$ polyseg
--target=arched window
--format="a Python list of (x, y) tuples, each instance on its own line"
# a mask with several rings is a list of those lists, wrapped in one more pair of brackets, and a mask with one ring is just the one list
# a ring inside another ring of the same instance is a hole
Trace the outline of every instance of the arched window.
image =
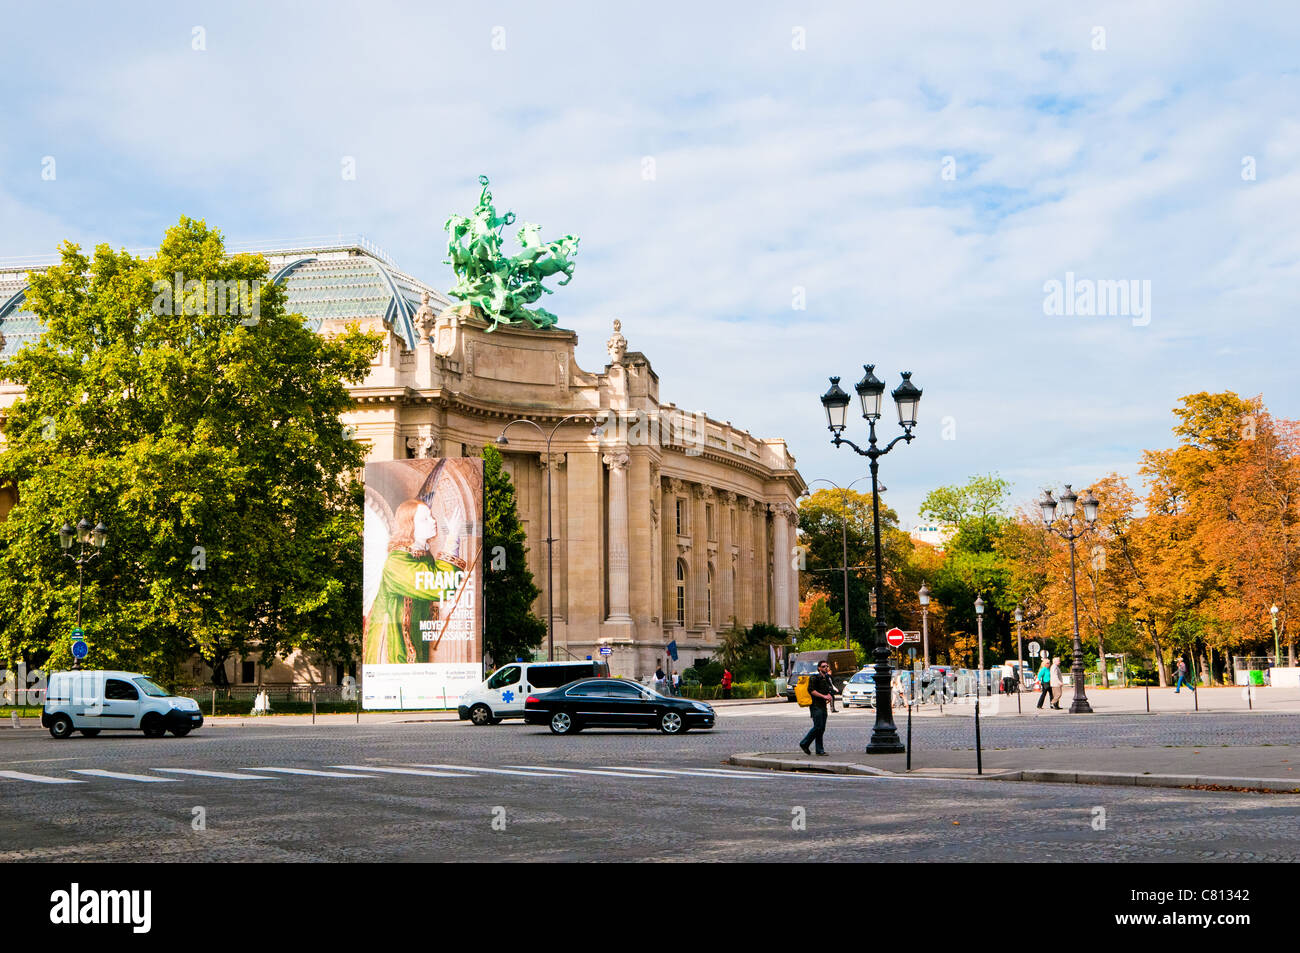
[(685, 562), (679, 558), (676, 569), (676, 622), (679, 627), (685, 627), (686, 590), (687, 572)]

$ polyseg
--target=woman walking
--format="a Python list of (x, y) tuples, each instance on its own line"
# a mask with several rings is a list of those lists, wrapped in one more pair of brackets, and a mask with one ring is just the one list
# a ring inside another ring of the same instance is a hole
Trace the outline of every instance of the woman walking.
[(1049, 657), (1044, 653), (1041, 664), (1036, 676), (1036, 680), (1041, 690), (1041, 693), (1036, 708), (1041, 709), (1045, 700), (1049, 697), (1051, 690), (1050, 678)]

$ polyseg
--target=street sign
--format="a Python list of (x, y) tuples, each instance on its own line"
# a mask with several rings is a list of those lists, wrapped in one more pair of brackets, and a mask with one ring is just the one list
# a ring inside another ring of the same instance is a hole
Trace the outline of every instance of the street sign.
[(608, 646), (601, 646), (599, 649), (599, 653), (603, 656), (608, 656), (612, 654), (612, 648)]
[(905, 634), (902, 630), (895, 627), (887, 631), (886, 636), (887, 643), (892, 647), (897, 648), (903, 646), (905, 639)]
[(80, 627), (72, 629), (72, 638), (75, 640), (80, 640), (84, 638), (83, 631)]
[(84, 640), (78, 639), (72, 643), (72, 654), (75, 659), (84, 659), (88, 654), (88, 645)]
[(1030, 657), (1038, 657), (1040, 653), (1041, 645), (1035, 641), (1028, 644), (1028, 650)]
[(904, 643), (920, 643), (922, 640), (922, 635), (920, 631), (904, 631)]

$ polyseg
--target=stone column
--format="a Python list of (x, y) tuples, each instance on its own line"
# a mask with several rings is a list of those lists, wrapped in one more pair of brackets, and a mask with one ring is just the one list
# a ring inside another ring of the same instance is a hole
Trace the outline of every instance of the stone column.
[(720, 577), (718, 581), (718, 615), (719, 626), (724, 628), (730, 625), (740, 623), (735, 606), (735, 594), (732, 581), (736, 561), (732, 552), (734, 541), (731, 530), (731, 518), (736, 497), (734, 493), (729, 491), (720, 491), (718, 495), (718, 505), (715, 517), (718, 521), (718, 539), (719, 545), (718, 570)]
[(695, 483), (692, 487), (692, 498), (690, 535), (692, 540), (695, 563), (692, 567), (694, 598), (694, 624), (700, 628), (709, 628), (708, 581), (709, 568), (706, 505), (712, 498), (712, 491), (709, 487)]
[(788, 626), (788, 574), (785, 570), (789, 547), (788, 536), (789, 525), (782, 508), (785, 504), (770, 504), (773, 521), (773, 598), (774, 624), (783, 628)]
[(769, 560), (767, 526), (768, 518), (768, 508), (766, 504), (756, 501), (754, 507), (754, 578), (755, 582), (754, 595), (754, 609), (755, 621), (774, 623), (769, 597), (769, 577), (768, 568)]
[(619, 450), (604, 455), (602, 460), (609, 470), (608, 521), (608, 565), (609, 609), (608, 622), (632, 622), (629, 607), (629, 560), (627, 470), (631, 458), (626, 451)]
[(737, 519), (738, 531), (737, 590), (735, 594), (737, 621), (741, 627), (747, 628), (754, 623), (753, 543), (753, 525), (752, 502), (748, 497), (740, 496), (737, 501), (738, 511)]

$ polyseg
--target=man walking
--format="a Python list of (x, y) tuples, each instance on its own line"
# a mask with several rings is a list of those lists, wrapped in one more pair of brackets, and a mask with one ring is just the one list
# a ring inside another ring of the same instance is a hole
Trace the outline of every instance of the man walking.
[(828, 662), (824, 660), (819, 662), (817, 672), (809, 679), (808, 690), (811, 696), (810, 714), (812, 719), (812, 727), (798, 745), (805, 754), (811, 754), (810, 744), (815, 743), (817, 756), (826, 756), (823, 739), (827, 718), (827, 704), (831, 702), (834, 689), (830, 677), (830, 667)]
[(1045, 700), (1048, 698), (1051, 692), (1051, 685), (1049, 661), (1049, 657), (1044, 653), (1041, 664), (1036, 676), (1037, 681), (1041, 690), (1041, 693), (1036, 708), (1041, 709)]
[(1061, 711), (1060, 701), (1063, 694), (1063, 685), (1064, 685), (1059, 666), (1060, 658), (1058, 657), (1052, 660), (1049, 674), (1049, 678), (1052, 700), (1051, 708)]
[(1195, 693), (1195, 685), (1188, 678), (1188, 669), (1184, 659), (1180, 657), (1177, 664), (1177, 675), (1175, 685), (1175, 694), (1179, 693), (1180, 687), (1184, 684)]

